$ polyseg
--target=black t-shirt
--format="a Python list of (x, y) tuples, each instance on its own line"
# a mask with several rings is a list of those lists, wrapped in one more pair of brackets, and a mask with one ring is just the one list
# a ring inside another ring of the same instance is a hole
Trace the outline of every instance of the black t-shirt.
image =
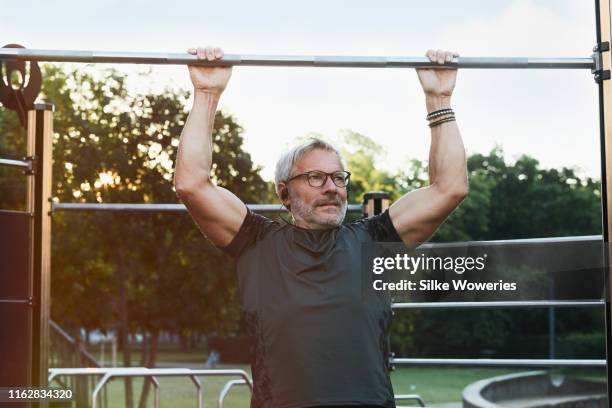
[(229, 245), (221, 249), (236, 260), (243, 319), (253, 342), (251, 365), (254, 385), (250, 408), (299, 408), (330, 405), (365, 405), (395, 408), (394, 396), (388, 369), (388, 333), (392, 315), (390, 301), (365, 300), (361, 291), (361, 245), (368, 242), (401, 241), (390, 220), (388, 212), (331, 229), (321, 230), (306, 229), (272, 220), (247, 209), (247, 214), (237, 234)]

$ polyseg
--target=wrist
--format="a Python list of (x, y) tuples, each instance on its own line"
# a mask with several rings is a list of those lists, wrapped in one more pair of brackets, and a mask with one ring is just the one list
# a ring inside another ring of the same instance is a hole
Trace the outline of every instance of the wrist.
[(198, 88), (194, 87), (194, 93), (199, 94), (206, 94), (217, 95), (221, 95), (222, 91), (222, 90), (210, 88)]
[(427, 112), (430, 113), (437, 110), (448, 108), (450, 108), (451, 96), (433, 95), (426, 95), (426, 102)]
[(221, 91), (215, 90), (196, 88), (194, 88), (194, 99), (200, 101), (206, 101), (210, 102), (211, 101), (215, 102), (219, 100), (221, 95)]

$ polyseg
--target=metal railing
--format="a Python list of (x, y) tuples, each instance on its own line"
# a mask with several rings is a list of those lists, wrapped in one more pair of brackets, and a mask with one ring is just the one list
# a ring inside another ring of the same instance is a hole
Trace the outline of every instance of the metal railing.
[[(225, 399), (231, 390), (236, 386), (247, 385), (251, 394), (253, 390), (253, 382), (244, 370), (234, 369), (202, 370), (179, 368), (172, 368), (154, 369), (143, 367), (131, 367), (129, 368), (55, 368), (49, 369), (49, 375), (48, 379), (49, 383), (61, 376), (103, 376), (98, 382), (92, 396), (92, 407), (96, 408), (96, 403), (97, 397), (101, 389), (113, 378), (126, 377), (150, 377), (154, 387), (154, 407), (159, 408), (160, 404), (160, 385), (156, 377), (190, 377), (196, 386), (197, 390), (198, 408), (203, 408), (203, 395), (202, 386), (197, 376), (238, 376), (242, 378), (227, 381), (224, 385), (219, 394), (217, 401), (218, 408), (223, 408)], [(421, 407), (425, 406), (423, 399), (418, 394), (398, 394), (394, 396), (396, 401), (416, 401)]]
[[(160, 377), (189, 377), (195, 385), (197, 393), (198, 408), (203, 408), (203, 389), (198, 377), (225, 376), (237, 376), (241, 378), (242, 383), (248, 386), (251, 393), (253, 388), (252, 380), (244, 370), (236, 369), (220, 369), (214, 370), (204, 369), (204, 370), (180, 368), (163, 368), (163, 369), (140, 367), (131, 367), (127, 368), (50, 368), (48, 380), (49, 383), (61, 376), (103, 376), (98, 380), (91, 396), (91, 403), (92, 408), (96, 408), (99, 394), (106, 384), (113, 378), (128, 377), (146, 377), (150, 378), (155, 390), (154, 393), (154, 407), (159, 408), (160, 396), (160, 385), (156, 378)], [(232, 386), (226, 384), (221, 392), (225, 391), (222, 399), (220, 394), (218, 401), (222, 402)]]
[[(425, 358), (397, 358), (391, 357), (390, 364), (397, 364), (431, 366), (451, 365), (456, 366), (491, 366), (514, 367), (561, 367), (565, 366), (580, 367), (606, 367), (606, 359), (487, 359), (483, 358), (471, 359)], [(465, 302), (428, 302), (406, 303), (396, 303), (392, 304), (392, 309), (470, 309), (493, 308), (510, 308), (571, 307), (605, 307), (605, 300), (585, 300), (583, 301), (487, 301)]]
[[(155, 377), (164, 376), (189, 376), (198, 389), (198, 406), (201, 407), (202, 395), (201, 385), (195, 376), (202, 375), (237, 375), (243, 378), (228, 381), (220, 392), (217, 403), (222, 407), (226, 396), (234, 386), (248, 385), (252, 393), (252, 382), (243, 370), (197, 370), (185, 369), (105, 368), (103, 369), (55, 369), (49, 370), (55, 374), (50, 377), (50, 381), (57, 375), (74, 375), (80, 370), (83, 375), (104, 375), (97, 384), (92, 395), (92, 403), (95, 408), (97, 396), (109, 380), (116, 377), (151, 377), (155, 390), (155, 406), (158, 406), (160, 387)], [(476, 366), (499, 367), (606, 367), (606, 359), (513, 359), (467, 358), (456, 359), (446, 358), (396, 358), (392, 356), (389, 360), (390, 364), (424, 366)], [(601, 299), (587, 299), (585, 300), (546, 300), (438, 302), (392, 303), (392, 309), (476, 309), (499, 308), (533, 308), (604, 307), (606, 302)], [(602, 235), (586, 236), (489, 241), (472, 242), (476, 244), (492, 246), (511, 244), (524, 244), (566, 242), (602, 241)], [(93, 209), (109, 210), (108, 206), (124, 206), (124, 204), (77, 204), (79, 207), (85, 205)], [(151, 208), (151, 204), (136, 204), (135, 211), (158, 211), (160, 208)], [(420, 248), (456, 246), (456, 243), (443, 244), (427, 243)], [(424, 407), (419, 395), (396, 395), (396, 397), (414, 398)], [(172, 211), (186, 211), (181, 204), (171, 206)], [(253, 211), (265, 211), (269, 209), (266, 204), (259, 207), (253, 207)], [(361, 210), (361, 206), (355, 205), (355, 210)], [(59, 210), (71, 210), (65, 207)], [(75, 210), (82, 210), (85, 208), (75, 208)], [(281, 205), (271, 205), (277, 208)]]
[[(606, 367), (606, 359), (488, 359), (484, 358), (464, 359), (434, 358), (394, 358), (391, 352), (390, 364), (429, 366), (489, 366), (512, 367), (561, 367), (565, 366), (578, 367)], [(528, 300), (506, 301), (471, 301), (392, 303), (392, 309), (488, 309), (499, 308), (503, 309), (512, 308), (547, 308), (592, 307), (603, 308), (605, 304), (605, 299), (587, 299), (583, 300)], [(603, 242), (603, 237), (599, 235), (590, 235), (588, 236), (554, 237), (544, 238), (533, 238), (506, 240), (476, 241), (457, 243), (425, 243), (419, 246), (418, 249), (451, 248), (461, 246), (475, 245), (479, 247), (493, 247), (507, 245), (568, 243), (573, 242)]]

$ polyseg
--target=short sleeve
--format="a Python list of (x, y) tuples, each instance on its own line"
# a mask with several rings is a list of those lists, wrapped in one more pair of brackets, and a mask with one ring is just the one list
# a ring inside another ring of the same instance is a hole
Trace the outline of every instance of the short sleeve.
[(403, 242), (392, 223), (389, 213), (389, 209), (386, 209), (383, 213), (373, 216), (367, 218), (359, 221), (364, 225), (368, 232), (376, 242)]
[(275, 224), (271, 219), (255, 213), (247, 207), (247, 212), (239, 230), (232, 240), (227, 246), (218, 248), (227, 254), (231, 257), (236, 260), (243, 254), (246, 249), (262, 238), (266, 230), (267, 230)]

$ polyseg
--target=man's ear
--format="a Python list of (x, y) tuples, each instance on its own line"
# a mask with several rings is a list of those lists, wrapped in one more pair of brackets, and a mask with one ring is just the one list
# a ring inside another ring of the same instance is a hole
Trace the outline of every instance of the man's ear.
[(280, 182), (277, 189), (277, 194), (281, 200), (282, 203), (285, 204), (285, 201), (288, 197), (288, 192), (286, 183), (282, 182)]

